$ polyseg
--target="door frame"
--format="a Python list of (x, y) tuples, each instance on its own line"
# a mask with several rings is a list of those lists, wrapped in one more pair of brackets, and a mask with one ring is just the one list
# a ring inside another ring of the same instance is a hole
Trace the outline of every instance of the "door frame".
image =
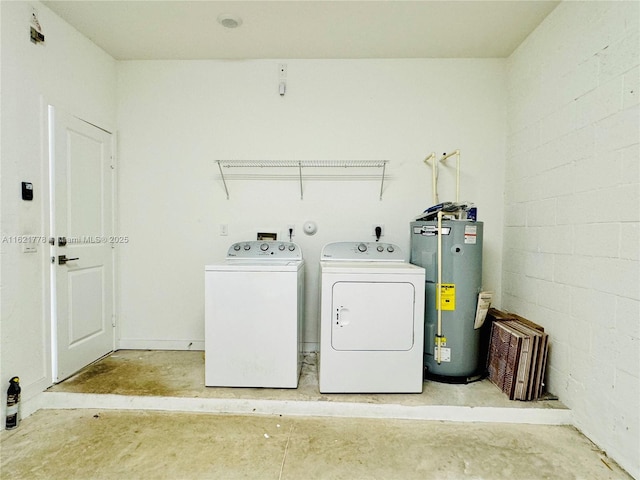
[[(115, 235), (118, 227), (117, 168), (117, 132), (112, 128), (104, 128), (51, 102), (41, 96), (42, 127), (42, 209), (42, 231), (47, 232), (46, 237), (49, 241), (48, 248), (43, 248), (43, 266), (44, 292), (45, 296), (43, 318), (48, 325), (49, 341), (45, 343), (45, 356), (48, 360), (49, 366), (49, 385), (54, 384), (65, 379), (58, 380), (57, 313), (56, 284), (56, 263), (57, 247), (51, 244), (52, 234), (54, 230), (55, 188), (55, 175), (52, 167), (55, 137), (50, 114), (51, 109), (58, 112), (62, 112), (103, 131), (111, 135), (111, 151), (112, 155), (111, 170), (111, 187), (112, 231)], [(111, 250), (111, 261), (113, 274), (111, 283), (112, 295), (112, 320), (113, 326), (112, 351), (116, 350), (119, 334), (118, 309), (118, 244), (114, 244)]]

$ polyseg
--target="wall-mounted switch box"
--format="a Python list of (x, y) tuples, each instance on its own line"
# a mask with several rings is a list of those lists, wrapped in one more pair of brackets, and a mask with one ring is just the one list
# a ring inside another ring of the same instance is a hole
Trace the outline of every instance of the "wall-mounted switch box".
[(45, 41), (45, 39), (44, 35), (32, 27), (30, 27), (30, 39), (32, 43), (36, 44), (41, 43)]
[(33, 187), (32, 183), (28, 182), (22, 182), (22, 199), (26, 201), (30, 201), (33, 200)]
[(257, 235), (257, 240), (260, 241), (276, 241), (277, 239), (277, 233), (273, 232), (258, 232)]

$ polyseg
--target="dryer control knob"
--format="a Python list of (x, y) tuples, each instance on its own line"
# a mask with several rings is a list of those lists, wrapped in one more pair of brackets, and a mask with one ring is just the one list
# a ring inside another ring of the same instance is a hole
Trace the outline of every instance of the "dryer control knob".
[(239, 251), (241, 248), (242, 247), (238, 244), (235, 244), (237, 245), (233, 245), (235, 246), (233, 247), (235, 251)]
[(384, 251), (384, 247), (382, 245), (378, 245), (377, 247), (377, 251), (379, 252), (383, 252)]
[(251, 246), (249, 244), (245, 244), (244, 246), (244, 250), (248, 251), (249, 249), (250, 251)]
[(264, 243), (260, 245), (260, 249), (263, 251), (267, 251), (269, 249), (269, 245), (265, 243)]
[(285, 249), (285, 245), (281, 244), (280, 244), (278, 248), (279, 248), (280, 251), (284, 251)]
[(395, 250), (393, 246), (389, 245), (387, 248), (387, 251), (391, 253), (395, 251), (393, 250)]
[(357, 249), (361, 252), (366, 252), (367, 248), (367, 246), (363, 243), (362, 243), (358, 245)]
[(287, 248), (289, 248), (289, 251), (294, 251), (296, 247), (294, 246), (296, 245), (291, 245)]

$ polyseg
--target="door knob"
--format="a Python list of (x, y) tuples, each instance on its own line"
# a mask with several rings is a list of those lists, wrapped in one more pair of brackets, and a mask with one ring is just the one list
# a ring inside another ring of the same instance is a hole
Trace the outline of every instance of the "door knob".
[(66, 255), (61, 255), (58, 257), (58, 261), (59, 265), (63, 265), (70, 261), (78, 260), (79, 258), (80, 257), (71, 258), (67, 258)]

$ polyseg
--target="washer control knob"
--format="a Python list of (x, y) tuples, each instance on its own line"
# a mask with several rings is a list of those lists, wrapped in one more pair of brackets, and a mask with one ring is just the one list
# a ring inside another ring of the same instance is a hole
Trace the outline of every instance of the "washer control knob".
[(367, 247), (364, 243), (360, 243), (357, 248), (359, 252), (365, 252), (367, 251)]
[(392, 245), (390, 245), (387, 247), (387, 251), (391, 253), (394, 252), (395, 249), (394, 248)]
[(238, 244), (235, 244), (233, 248), (234, 248), (235, 251), (239, 251), (241, 248), (242, 247)]
[(378, 245), (377, 247), (377, 251), (379, 252), (383, 252), (384, 251), (384, 247), (382, 245)]
[(263, 251), (267, 251), (269, 249), (269, 245), (266, 243), (264, 243), (260, 245), (260, 249)]
[(294, 251), (296, 247), (294, 246), (296, 245), (289, 245), (288, 249), (290, 250), (288, 251)]
[(251, 246), (249, 244), (245, 244), (244, 246), (244, 250), (246, 251), (250, 250)]
[(284, 251), (285, 250), (285, 246), (284, 244), (280, 244), (278, 248), (279, 248), (280, 251)]

